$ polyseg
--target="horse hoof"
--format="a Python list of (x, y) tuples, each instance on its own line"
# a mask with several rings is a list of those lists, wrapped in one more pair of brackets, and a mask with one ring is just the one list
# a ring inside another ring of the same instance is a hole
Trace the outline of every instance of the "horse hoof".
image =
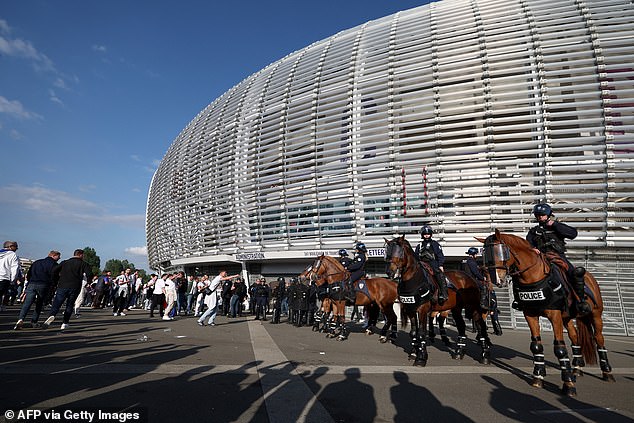
[(490, 363), (490, 361), (488, 357), (482, 357), (480, 361), (481, 364), (485, 365), (489, 365)]
[(539, 378), (533, 378), (532, 383), (531, 381), (531, 386), (538, 388), (543, 388), (543, 380)]
[(576, 377), (583, 377), (584, 375), (584, 374), (583, 370), (579, 368), (575, 368), (574, 370), (573, 368), (573, 375)]
[(415, 353), (412, 353), (408, 355), (408, 360), (416, 360), (417, 357)]
[(379, 342), (382, 343), (386, 343), (387, 341), (387, 337), (385, 336), (380, 336), (379, 338)]
[(603, 381), (615, 383), (616, 381), (614, 377), (611, 373), (605, 373), (604, 371), (603, 376)]
[(426, 360), (419, 359), (415, 359), (413, 365), (416, 366), (421, 367), (425, 367), (427, 362)]
[(366, 329), (365, 332), (365, 334), (369, 336), (373, 335), (373, 333), (371, 329)]
[(562, 388), (562, 394), (567, 396), (570, 397), (576, 397), (577, 395), (576, 387), (575, 386), (571, 386), (565, 385)]

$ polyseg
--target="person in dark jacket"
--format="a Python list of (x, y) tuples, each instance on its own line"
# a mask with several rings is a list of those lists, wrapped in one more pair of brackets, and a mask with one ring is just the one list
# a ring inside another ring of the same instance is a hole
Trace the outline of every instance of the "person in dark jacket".
[(489, 310), (489, 287), (485, 277), (480, 270), (476, 260), (476, 257), (478, 253), (478, 249), (474, 247), (470, 247), (466, 253), (468, 256), (465, 263), (467, 272), (475, 279), (477, 283), (480, 290), (480, 306), (484, 311)]
[(231, 317), (236, 318), (234, 317), (242, 316), (242, 304), (244, 300), (247, 296), (247, 289), (244, 283), (241, 278), (236, 278), (232, 289), (233, 293), (230, 301), (231, 313)]
[(54, 267), (52, 276), (53, 280), (58, 282), (57, 291), (48, 317), (42, 326), (46, 330), (54, 320), (63, 303), (66, 302), (66, 306), (63, 317), (63, 322), (60, 329), (63, 330), (67, 328), (69, 323), (70, 317), (73, 313), (74, 309), (74, 303), (82, 287), (84, 277), (88, 280), (92, 279), (92, 273), (90, 265), (83, 261), (83, 257), (84, 253), (82, 249), (75, 249), (73, 257), (66, 260)]
[(428, 225), (424, 225), (421, 229), (421, 233), (422, 241), (416, 246), (415, 254), (419, 260), (428, 263), (433, 270), (435, 279), (439, 287), (438, 300), (438, 304), (442, 305), (446, 301), (448, 296), (447, 289), (447, 285), (445, 280), (443, 264), (444, 266), (445, 256), (439, 243), (432, 239), (433, 233), (433, 229)]
[(278, 277), (277, 284), (273, 289), (271, 294), (273, 301), (272, 309), (273, 315), (271, 323), (276, 324), (280, 323), (281, 309), (282, 301), (286, 295), (286, 289), (285, 287), (286, 283), (284, 277)]
[(533, 211), (537, 225), (530, 229), (527, 234), (526, 239), (531, 245), (537, 254), (555, 254), (561, 258), (567, 265), (566, 275), (568, 280), (572, 286), (578, 298), (576, 302), (576, 309), (579, 314), (586, 314), (592, 311), (585, 301), (585, 293), (584, 289), (585, 285), (584, 278), (586, 270), (582, 267), (575, 267), (568, 259), (565, 254), (566, 250), (566, 239), (575, 239), (578, 233), (576, 229), (562, 222), (556, 220), (550, 205), (543, 203), (534, 206)]
[(266, 321), (266, 309), (268, 304), (270, 292), (270, 288), (266, 285), (264, 277), (257, 280), (255, 288), (254, 287), (253, 292), (255, 299), (256, 308), (255, 313), (255, 320), (261, 320)]
[(42, 310), (44, 300), (47, 296), (53, 284), (53, 270), (61, 256), (60, 252), (55, 250), (51, 250), (46, 258), (37, 260), (32, 264), (27, 273), (27, 284), (24, 302), (20, 311), (18, 320), (13, 330), (19, 330), (23, 327), (24, 321), (34, 301), (35, 303), (35, 310), (32, 316), (31, 321), (32, 326), (36, 326)]
[(111, 285), (111, 271), (104, 271), (103, 274), (98, 277), (97, 282), (95, 286), (95, 295), (93, 301), (92, 308), (97, 309), (97, 308), (101, 309), (105, 307), (108, 301), (108, 298)]

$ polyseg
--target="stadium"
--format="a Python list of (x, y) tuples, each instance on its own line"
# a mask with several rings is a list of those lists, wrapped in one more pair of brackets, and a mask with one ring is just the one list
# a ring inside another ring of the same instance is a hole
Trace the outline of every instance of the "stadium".
[[(243, 271), (248, 280), (297, 274), (319, 254), (335, 255), (340, 248), (351, 249), (355, 241), (362, 241), (370, 248), (369, 274), (384, 276), (383, 247), (385, 240), (404, 233), (413, 244), (420, 239), (419, 230), (423, 223), (431, 223), (448, 259), (447, 267), (459, 267), (468, 247), (479, 245), (473, 237), (489, 235), (495, 228), (522, 236), (534, 225), (531, 213), (534, 203), (549, 202), (559, 219), (579, 229), (579, 236), (568, 244), (568, 259), (594, 272), (602, 287), (605, 304), (606, 333), (634, 335), (634, 5), (628, 1), (444, 0), (401, 12), (346, 30), (292, 53), (243, 80), (207, 106), (176, 136), (153, 177), (148, 195), (146, 229), (150, 266), (156, 269), (180, 268), (189, 273), (215, 273), (220, 268)], [(509, 309), (509, 291), (497, 291), (504, 326), (526, 327), (522, 316)]]

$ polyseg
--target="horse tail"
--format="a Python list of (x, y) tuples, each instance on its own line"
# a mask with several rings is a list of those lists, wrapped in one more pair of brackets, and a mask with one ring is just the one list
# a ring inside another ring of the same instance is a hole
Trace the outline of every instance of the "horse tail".
[(578, 335), (578, 339), (582, 354), (586, 364), (592, 365), (597, 363), (597, 359), (595, 349), (596, 345), (591, 322), (592, 315), (576, 318), (576, 323)]
[(409, 319), (405, 310), (405, 307), (401, 304), (400, 310), (401, 322), (401, 328), (403, 329), (407, 328), (409, 323)]

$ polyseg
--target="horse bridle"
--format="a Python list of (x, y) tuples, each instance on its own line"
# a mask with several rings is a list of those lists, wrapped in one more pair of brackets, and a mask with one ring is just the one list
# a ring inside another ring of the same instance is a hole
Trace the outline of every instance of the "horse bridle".
[[(404, 259), (404, 248), (398, 242), (394, 241), (387, 241), (385, 250), (384, 261), (387, 263), (392, 263), (392, 258), (395, 257), (400, 259)], [(399, 280), (402, 276), (404, 266), (400, 266), (391, 278), (391, 279), (395, 280)], [(394, 253), (394, 249), (397, 246), (399, 250), (397, 255)]]
[(318, 270), (321, 266), (323, 262), (324, 258), (318, 258), (316, 264), (311, 265), (306, 269), (309, 273), (309, 279), (312, 283), (312, 281), (316, 282), (318, 280), (322, 279), (326, 280), (328, 277), (333, 276), (339, 274), (339, 272), (335, 273), (327, 273), (324, 275), (318, 275)]
[[(497, 269), (503, 269), (510, 277), (518, 276), (532, 268), (535, 264), (528, 267), (520, 271), (520, 261), (518, 257), (503, 241), (496, 238), (493, 242), (485, 241), (483, 253), (484, 265), (488, 269), (491, 280), (494, 284), (497, 278), (494, 278)], [(512, 259), (512, 258), (515, 264), (509, 266), (508, 262)], [(498, 261), (502, 261), (502, 265), (497, 265)], [(541, 262), (545, 263), (543, 257)]]

